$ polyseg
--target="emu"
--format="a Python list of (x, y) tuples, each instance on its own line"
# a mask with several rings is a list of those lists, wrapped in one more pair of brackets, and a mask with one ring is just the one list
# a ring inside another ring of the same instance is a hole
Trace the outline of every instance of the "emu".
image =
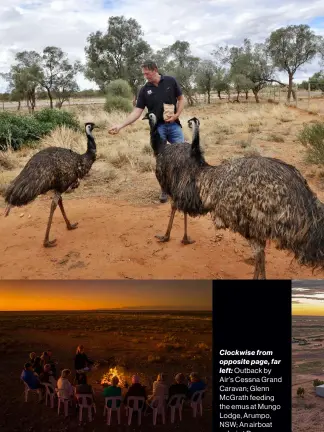
[[(266, 279), (265, 260), (265, 248), (267, 239), (275, 241), (278, 249), (284, 249), (293, 252), (295, 258), (300, 264), (318, 268), (324, 268), (324, 206), (312, 191), (304, 178), (296, 168), (278, 159), (258, 156), (248, 156), (227, 161), (213, 167), (206, 162), (200, 149), (199, 132), (199, 121), (194, 118), (187, 121), (193, 129), (193, 138), (192, 145), (180, 144), (166, 145), (159, 137), (156, 127), (156, 116), (151, 112), (147, 116), (150, 124), (151, 143), (156, 159), (156, 177), (172, 200), (172, 209), (166, 234), (159, 239), (163, 241), (169, 241), (174, 215), (177, 210), (194, 217), (210, 213), (216, 229), (227, 229), (240, 234), (248, 241), (253, 251), (255, 260), (254, 279)], [(187, 235), (185, 218), (185, 238)]]
[(63, 204), (62, 193), (75, 189), (79, 186), (80, 180), (88, 173), (96, 159), (96, 145), (95, 140), (92, 134), (92, 130), (97, 126), (91, 122), (85, 123), (85, 130), (87, 138), (87, 150), (83, 155), (66, 148), (56, 147), (49, 147), (40, 151), (32, 156), (18, 176), (14, 179), (5, 192), (5, 200), (8, 205), (5, 212), (5, 216), (9, 215), (10, 209), (14, 206), (21, 207), (31, 202), (39, 195), (44, 194), (52, 190), (54, 191), (43, 246), (48, 247), (56, 246), (56, 239), (49, 240), (49, 235), (53, 217), (55, 210), (58, 204), (65, 221), (68, 230), (77, 229), (78, 223), (72, 224), (67, 217)]
[[(142, 120), (149, 119), (150, 128), (151, 144), (156, 160), (156, 177), (161, 187), (172, 199), (170, 220), (165, 235), (158, 235), (154, 236), (160, 241), (165, 242), (169, 241), (175, 214), (177, 210), (184, 212), (184, 234), (182, 242), (185, 246), (196, 242), (188, 236), (187, 229), (187, 216), (193, 216), (207, 214), (208, 210), (204, 208), (203, 204), (199, 196), (198, 190), (194, 190), (195, 188), (194, 182), (196, 173), (198, 174), (201, 167), (206, 165), (202, 151), (199, 145), (199, 134), (193, 134), (193, 139), (191, 144), (186, 142), (180, 143), (169, 144), (161, 139), (156, 126), (156, 117), (154, 113), (146, 113)], [(199, 119), (193, 118), (188, 121), (189, 125), (193, 122), (199, 126)]]

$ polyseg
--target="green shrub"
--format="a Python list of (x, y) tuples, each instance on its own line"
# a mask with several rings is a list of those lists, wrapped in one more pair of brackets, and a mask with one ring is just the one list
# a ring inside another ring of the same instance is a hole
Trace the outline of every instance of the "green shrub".
[(313, 387), (316, 387), (320, 385), (324, 384), (324, 381), (317, 379), (316, 378), (313, 382)]
[(46, 123), (57, 126), (62, 126), (64, 125), (73, 129), (78, 130), (80, 126), (75, 114), (67, 111), (57, 109), (45, 108), (35, 113), (34, 116), (38, 121), (42, 123)]
[(109, 83), (106, 88), (106, 94), (110, 96), (119, 96), (127, 99), (131, 99), (132, 97), (132, 91), (130, 86), (127, 81), (126, 81), (122, 79), (118, 79)]
[(0, 150), (5, 150), (10, 146), (13, 150), (17, 150), (23, 146), (29, 145), (33, 142), (40, 140), (43, 136), (48, 134), (57, 127), (64, 125), (78, 131), (80, 127), (77, 119), (74, 114), (64, 111), (46, 108), (34, 114), (24, 114), (8, 112), (0, 112)]
[(324, 163), (324, 123), (320, 122), (316, 122), (316, 123), (305, 125), (303, 129), (300, 132), (297, 137), (300, 142), (307, 148), (308, 152), (308, 157), (310, 162), (319, 163)]
[(297, 392), (296, 392), (298, 397), (304, 397), (305, 391), (306, 390), (302, 387), (298, 387)]
[(126, 112), (131, 112), (133, 108), (132, 100), (124, 98), (120, 96), (115, 96), (107, 95), (105, 105), (103, 109), (109, 113), (116, 110)]

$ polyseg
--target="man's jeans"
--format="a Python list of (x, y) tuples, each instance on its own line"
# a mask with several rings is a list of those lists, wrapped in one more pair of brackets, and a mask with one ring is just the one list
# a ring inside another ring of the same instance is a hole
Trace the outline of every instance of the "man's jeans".
[[(177, 143), (183, 143), (185, 139), (184, 136), (181, 126), (177, 123), (174, 122), (170, 123), (166, 123), (162, 124), (157, 127), (158, 132), (162, 140), (167, 140), (170, 144)], [(162, 203), (167, 202), (167, 195), (162, 189), (161, 191), (160, 202)]]
[(172, 122), (174, 123), (166, 123), (160, 124), (157, 128), (159, 134), (162, 140), (167, 140), (170, 144), (176, 143), (180, 143), (184, 142), (184, 135), (181, 127), (178, 123)]

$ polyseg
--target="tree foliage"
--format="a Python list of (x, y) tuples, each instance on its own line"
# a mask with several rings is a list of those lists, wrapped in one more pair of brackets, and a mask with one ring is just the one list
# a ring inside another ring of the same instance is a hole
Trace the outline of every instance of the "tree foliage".
[(259, 102), (258, 92), (266, 86), (269, 81), (271, 81), (274, 75), (274, 68), (271, 62), (265, 44), (252, 44), (249, 39), (245, 39), (242, 45), (237, 47), (221, 46), (216, 48), (213, 53), (214, 57), (219, 63), (227, 66), (230, 79), (238, 92), (237, 97), (238, 98), (241, 91), (247, 92), (251, 88), (255, 96), (256, 102)]
[(143, 34), (141, 27), (134, 18), (127, 19), (123, 16), (113, 16), (109, 18), (107, 32), (105, 33), (98, 31), (89, 35), (85, 49), (87, 60), (85, 75), (89, 80), (93, 81), (103, 90), (111, 80), (124, 79), (129, 83), (133, 90), (135, 95), (138, 89), (138, 85), (143, 82), (140, 65), (146, 58), (151, 56), (152, 52), (151, 48), (147, 42), (142, 38)]
[(203, 60), (199, 65), (196, 77), (196, 80), (198, 91), (203, 94), (207, 94), (207, 101), (210, 105), (210, 94), (214, 87), (215, 79), (217, 68), (216, 64), (210, 60)]
[(165, 65), (164, 65), (166, 73), (175, 77), (182, 89), (182, 90), (190, 105), (193, 105), (195, 101), (194, 92), (194, 85), (196, 73), (199, 65), (200, 59), (192, 55), (189, 42), (177, 40), (176, 42), (168, 47), (164, 50), (165, 60)]
[(270, 36), (266, 41), (267, 48), (275, 67), (280, 71), (286, 71), (288, 74), (289, 84), (287, 98), (290, 99), (292, 93), (293, 77), (298, 69), (305, 64), (313, 60), (320, 51), (322, 42), (323, 42), (322, 38), (313, 32), (308, 25), (300, 24), (302, 25), (291, 25), (284, 28), (280, 28), (272, 32)]

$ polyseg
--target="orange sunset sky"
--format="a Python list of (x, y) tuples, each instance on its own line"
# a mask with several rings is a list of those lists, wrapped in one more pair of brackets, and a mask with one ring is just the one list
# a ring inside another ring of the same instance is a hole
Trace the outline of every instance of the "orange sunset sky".
[(0, 311), (56, 310), (79, 310), (117, 308), (164, 309), (191, 310), (212, 310), (212, 282), (208, 281), (4, 281), (0, 283)]
[(324, 316), (324, 280), (296, 280), (292, 282), (292, 315), (317, 316)]

